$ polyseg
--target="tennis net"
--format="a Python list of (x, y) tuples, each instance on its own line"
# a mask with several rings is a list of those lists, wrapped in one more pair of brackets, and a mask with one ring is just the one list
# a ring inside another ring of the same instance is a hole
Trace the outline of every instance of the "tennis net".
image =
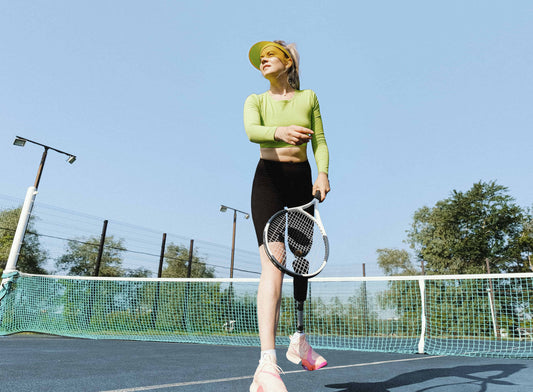
[[(309, 281), (308, 299), (305, 304), (305, 328), (313, 347), (346, 350), (522, 358), (533, 358), (533, 274), (514, 274), (346, 278), (314, 278)], [(83, 338), (142, 340), (259, 346), (256, 312), (257, 279), (186, 279), (96, 278), (35, 275), (20, 273), (9, 278), (11, 285), (6, 285), (0, 304), (0, 336), (21, 332), (33, 332)], [(292, 282), (288, 279), (284, 285), (277, 344), (286, 344), (296, 325), (295, 303), (292, 297)]]

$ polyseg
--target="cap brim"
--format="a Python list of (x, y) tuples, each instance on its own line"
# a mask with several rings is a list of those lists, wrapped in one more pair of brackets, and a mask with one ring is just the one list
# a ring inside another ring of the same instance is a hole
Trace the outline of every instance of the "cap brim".
[(261, 41), (251, 46), (249, 53), (249, 59), (251, 63), (255, 68), (260, 69), (261, 60), (260, 55), (264, 48), (268, 46), (273, 46), (278, 48), (291, 57), (286, 48), (274, 42), (270, 41)]

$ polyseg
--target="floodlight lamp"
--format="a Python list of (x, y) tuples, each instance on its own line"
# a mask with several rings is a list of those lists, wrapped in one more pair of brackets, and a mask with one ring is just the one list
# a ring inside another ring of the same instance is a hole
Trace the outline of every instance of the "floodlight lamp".
[(68, 163), (73, 164), (76, 160), (76, 156), (73, 155), (69, 155), (67, 161)]
[(26, 141), (25, 139), (18, 137), (16, 137), (13, 143), (13, 144), (17, 146), (22, 147), (25, 145)]
[(221, 212), (225, 212), (227, 211), (227, 207), (223, 205), (221, 205), (220, 210)]
[(250, 215), (249, 217), (249, 214), (245, 214), (245, 219), (249, 219)]

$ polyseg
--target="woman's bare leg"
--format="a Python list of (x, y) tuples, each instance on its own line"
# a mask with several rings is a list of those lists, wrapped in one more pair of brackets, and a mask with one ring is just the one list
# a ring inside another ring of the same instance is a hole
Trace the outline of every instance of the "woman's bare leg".
[(279, 319), (281, 299), (281, 292), (283, 280), (283, 273), (272, 264), (265, 252), (263, 244), (259, 247), (262, 270), (258, 289), (257, 302), (257, 309), (259, 333), (262, 351), (275, 349), (275, 339)]

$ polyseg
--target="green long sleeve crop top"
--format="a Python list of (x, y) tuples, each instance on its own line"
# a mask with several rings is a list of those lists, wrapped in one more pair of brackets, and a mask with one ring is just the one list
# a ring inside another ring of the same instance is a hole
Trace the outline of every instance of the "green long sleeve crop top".
[(279, 101), (273, 99), (268, 91), (261, 94), (251, 94), (246, 100), (244, 106), (244, 127), (250, 141), (256, 143), (265, 148), (291, 147), (293, 146), (284, 142), (275, 140), (274, 135), (277, 127), (295, 125), (314, 130), (311, 141), (313, 151), (319, 172), (328, 173), (329, 165), (329, 152), (324, 133), (318, 100), (316, 94), (311, 90), (296, 90), (292, 99)]

